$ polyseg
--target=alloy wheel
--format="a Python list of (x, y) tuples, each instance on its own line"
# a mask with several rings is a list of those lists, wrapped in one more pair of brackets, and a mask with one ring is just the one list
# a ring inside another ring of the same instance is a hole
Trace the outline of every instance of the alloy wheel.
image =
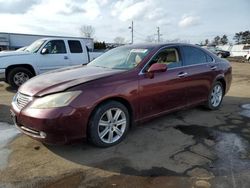
[(13, 78), (14, 83), (18, 86), (20, 86), (25, 82), (28, 80), (29, 80), (29, 75), (23, 72), (19, 72), (15, 74)]
[(216, 84), (213, 89), (211, 95), (211, 105), (214, 107), (216, 107), (220, 105), (223, 95), (223, 93), (222, 86), (220, 84)]
[(126, 129), (127, 121), (126, 115), (125, 114), (121, 109), (117, 108), (111, 108), (113, 109), (109, 109), (105, 112), (104, 112), (99, 121), (98, 126), (98, 135), (101, 140), (105, 143), (111, 144), (119, 140), (123, 135)]

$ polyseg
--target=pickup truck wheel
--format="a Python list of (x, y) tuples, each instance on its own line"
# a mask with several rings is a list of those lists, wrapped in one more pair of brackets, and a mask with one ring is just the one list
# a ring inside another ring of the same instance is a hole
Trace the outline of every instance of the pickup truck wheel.
[(18, 88), (20, 86), (25, 82), (30, 79), (30, 78), (34, 76), (32, 72), (29, 70), (25, 68), (20, 67), (16, 67), (16, 68), (11, 69), (7, 76), (7, 80), (10, 85), (14, 88)]
[(223, 57), (221, 53), (220, 54), (219, 52), (218, 57), (222, 58)]
[(101, 147), (109, 147), (119, 143), (120, 142), (124, 139), (128, 131), (129, 127), (130, 118), (129, 113), (126, 107), (122, 104), (116, 101), (110, 101), (108, 102), (103, 104), (96, 109), (89, 123), (88, 132), (88, 140), (93, 144), (96, 146)]

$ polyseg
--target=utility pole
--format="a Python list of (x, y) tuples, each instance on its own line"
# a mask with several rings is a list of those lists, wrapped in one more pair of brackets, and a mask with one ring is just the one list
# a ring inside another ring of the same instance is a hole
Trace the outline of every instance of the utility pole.
[(160, 34), (160, 27), (157, 27), (157, 31), (158, 43), (160, 42), (160, 36), (162, 36), (162, 34)]
[(133, 20), (132, 23), (130, 27), (128, 28), (131, 29), (131, 44), (133, 44), (134, 38), (134, 31)]

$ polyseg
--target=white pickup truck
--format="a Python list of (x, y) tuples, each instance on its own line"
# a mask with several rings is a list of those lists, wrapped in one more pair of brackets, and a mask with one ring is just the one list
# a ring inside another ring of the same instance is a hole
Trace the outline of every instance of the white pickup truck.
[(70, 38), (44, 38), (36, 41), (22, 51), (16, 51), (0, 53), (0, 81), (4, 81), (11, 85), (12, 87), (16, 88), (32, 77), (39, 74), (56, 69), (75, 65), (86, 64), (90, 61), (88, 50), (82, 39)]

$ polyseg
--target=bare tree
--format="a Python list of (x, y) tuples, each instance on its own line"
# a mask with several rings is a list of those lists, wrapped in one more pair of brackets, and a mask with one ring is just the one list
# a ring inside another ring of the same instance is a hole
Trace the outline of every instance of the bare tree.
[(114, 37), (114, 42), (118, 44), (125, 44), (125, 39), (123, 37), (119, 37), (119, 36), (115, 38)]
[(217, 36), (213, 39), (212, 44), (215, 45), (219, 45), (220, 43), (220, 38), (221, 40), (220, 36)]
[(228, 44), (228, 39), (227, 35), (223, 35), (220, 40), (220, 42), (223, 46), (224, 45)]
[(206, 46), (209, 45), (209, 40), (207, 39), (206, 38), (205, 43)]
[(88, 38), (92, 38), (95, 32), (94, 26), (93, 28), (91, 25), (83, 25), (82, 27), (81, 25), (80, 32), (82, 36), (83, 34), (83, 36)]

